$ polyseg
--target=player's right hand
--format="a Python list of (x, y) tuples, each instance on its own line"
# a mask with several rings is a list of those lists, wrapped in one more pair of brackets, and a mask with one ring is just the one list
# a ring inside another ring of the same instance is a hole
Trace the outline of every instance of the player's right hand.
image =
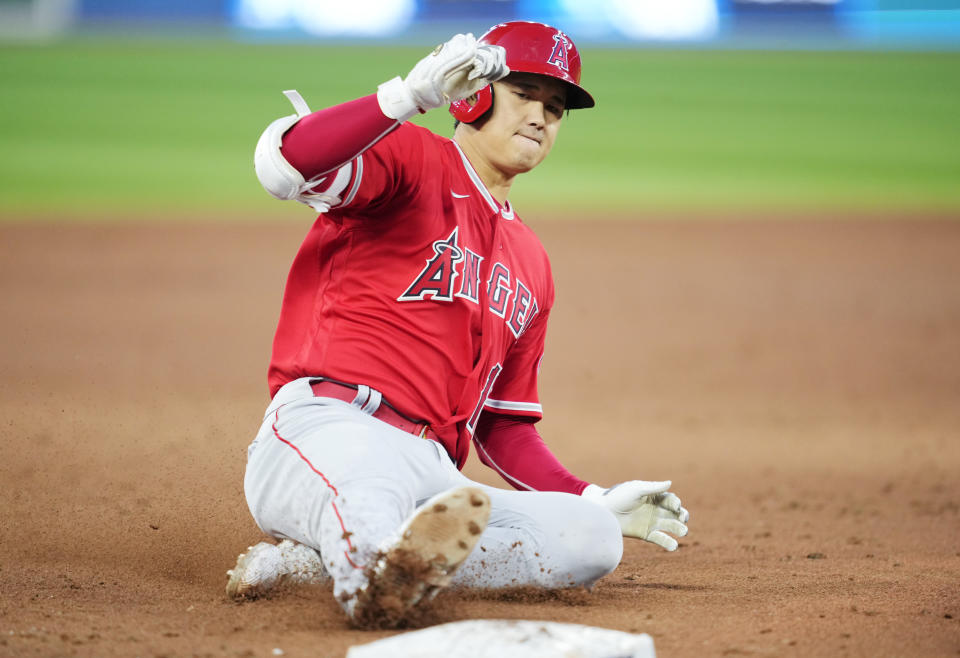
[(505, 49), (499, 46), (479, 45), (473, 35), (469, 33), (456, 35), (445, 43), (440, 45), (429, 55), (418, 62), (404, 81), (419, 109), (426, 111), (468, 97), (491, 82), (500, 79), (509, 73), (505, 60)]
[(378, 97), (382, 109), (387, 116), (402, 121), (418, 112), (423, 112), (470, 96), (492, 82), (509, 75), (505, 50), (499, 46), (479, 44), (473, 35), (468, 33), (455, 35), (417, 63), (405, 79), (396, 78), (379, 86)]

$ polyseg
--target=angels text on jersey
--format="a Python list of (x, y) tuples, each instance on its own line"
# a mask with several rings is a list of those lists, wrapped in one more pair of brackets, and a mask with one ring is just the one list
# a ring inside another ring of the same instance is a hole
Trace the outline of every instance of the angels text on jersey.
[[(432, 245), (433, 254), (405, 292), (396, 299), (402, 302), (431, 300), (451, 302), (460, 297), (479, 306), (481, 289), (481, 263), (485, 258), (468, 248), (458, 245), (459, 227), (455, 227), (447, 238), (435, 241)], [(528, 286), (517, 277), (513, 277), (507, 265), (498, 261), (491, 267), (485, 290), (490, 311), (503, 319), (515, 338), (519, 338), (539, 312), (538, 302)]]

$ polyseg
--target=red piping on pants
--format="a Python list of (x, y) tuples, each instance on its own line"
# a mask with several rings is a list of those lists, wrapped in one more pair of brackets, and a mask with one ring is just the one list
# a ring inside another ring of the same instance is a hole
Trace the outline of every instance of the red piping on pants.
[[(302, 452), (293, 444), (288, 440), (280, 436), (277, 427), (277, 423), (279, 419), (279, 408), (275, 413), (275, 420), (271, 427), (276, 438), (293, 449), (297, 454), (308, 466), (313, 472), (320, 476), (328, 487), (333, 493), (335, 498), (339, 495), (337, 490), (322, 472), (318, 470)], [(334, 500), (332, 500), (331, 505), (343, 532), (342, 538), (347, 542), (348, 550), (344, 550), (344, 554), (349, 564), (355, 568), (361, 568), (351, 559), (350, 554), (356, 551), (352, 544), (350, 537), (353, 533), (348, 532), (344, 524), (344, 522)]]

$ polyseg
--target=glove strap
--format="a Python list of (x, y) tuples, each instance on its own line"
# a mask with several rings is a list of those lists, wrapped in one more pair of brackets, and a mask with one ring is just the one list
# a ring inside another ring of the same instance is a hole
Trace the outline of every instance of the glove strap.
[(300, 93), (296, 90), (286, 90), (282, 92), (286, 96), (293, 106), (299, 118), (302, 118), (312, 112)]

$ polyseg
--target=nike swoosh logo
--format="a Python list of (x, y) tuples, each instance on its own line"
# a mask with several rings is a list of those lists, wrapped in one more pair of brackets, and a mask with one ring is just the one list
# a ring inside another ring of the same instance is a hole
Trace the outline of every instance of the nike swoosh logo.
[(451, 195), (455, 198), (461, 199), (464, 198), (468, 198), (471, 196), (468, 194), (459, 194), (455, 192), (451, 191)]

